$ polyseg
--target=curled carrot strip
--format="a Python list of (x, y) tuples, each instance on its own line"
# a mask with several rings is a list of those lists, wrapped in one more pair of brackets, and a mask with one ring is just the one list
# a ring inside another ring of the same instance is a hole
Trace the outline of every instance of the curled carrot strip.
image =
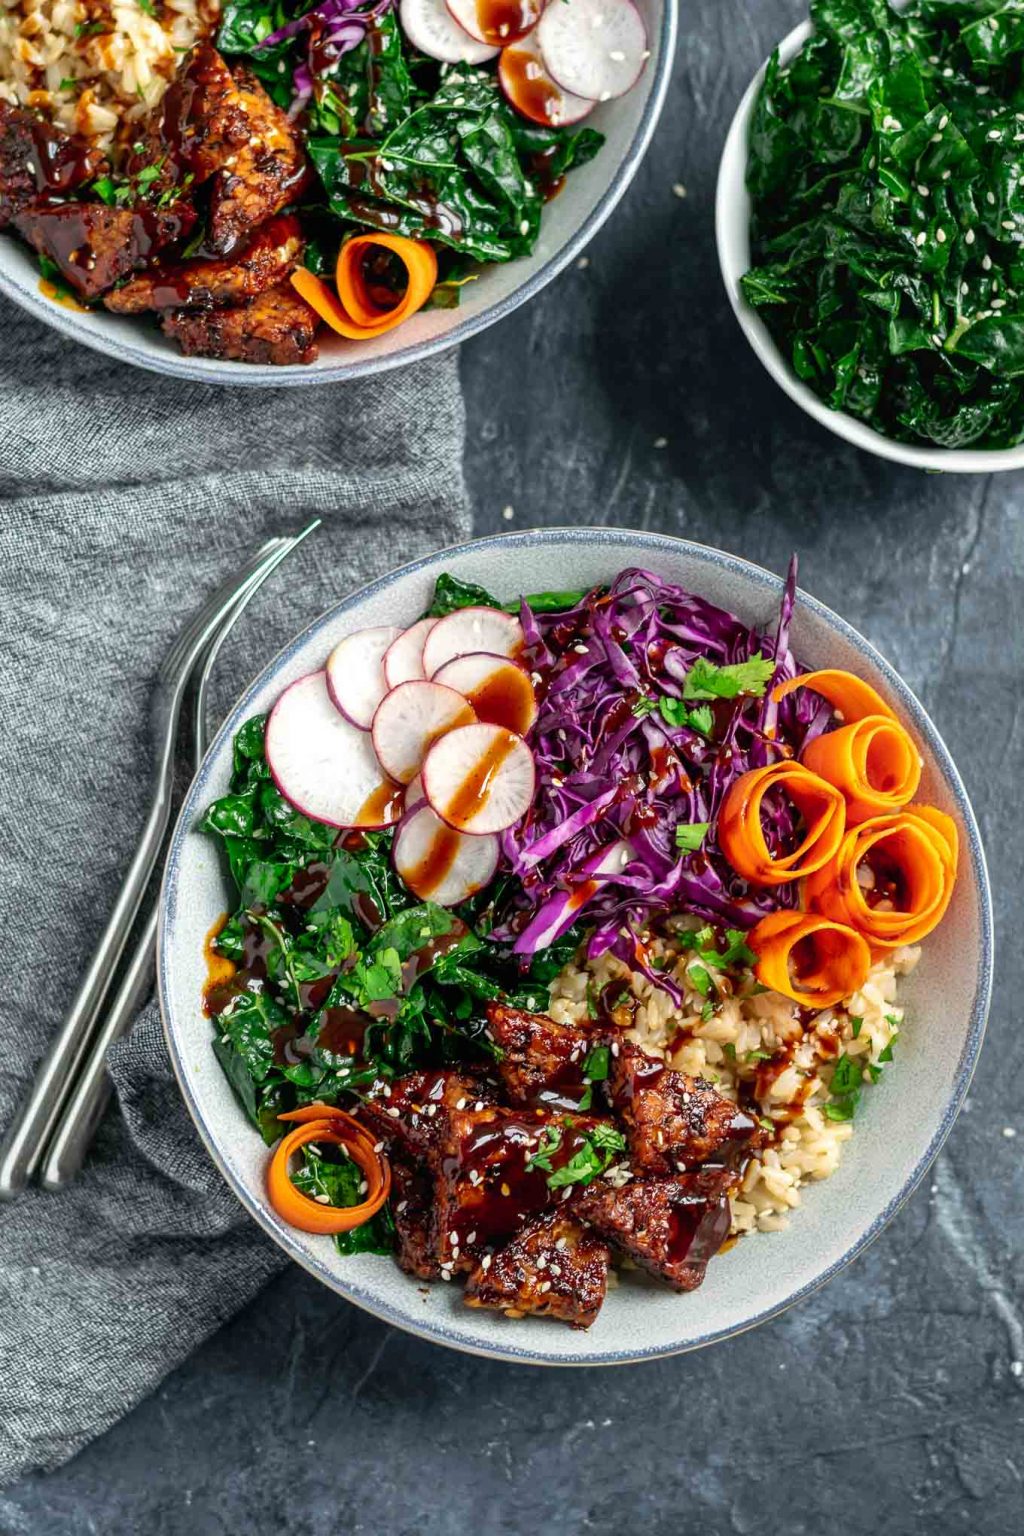
[[(718, 841), (723, 853), (737, 873), (754, 884), (777, 885), (798, 880), (833, 861), (841, 843), (845, 827), (845, 806), (841, 792), (798, 762), (787, 760), (748, 772), (735, 781), (724, 798), (718, 820)], [(800, 811), (806, 825), (803, 839), (790, 854), (774, 858), (768, 848), (761, 820), (762, 802), (768, 791), (782, 790)]]
[(846, 800), (846, 821), (848, 826), (875, 816), (896, 812), (912, 800), (920, 781), (922, 764), (915, 745), (902, 725), (891, 716), (867, 715), (852, 723), (813, 739), (803, 749), (800, 760), (805, 766), (840, 790)]
[(825, 669), (795, 677), (777, 684), (772, 691), (772, 699), (776, 702), (788, 694), (805, 686), (826, 699), (848, 724), (868, 716), (882, 716), (895, 721), (895, 714), (872, 687), (855, 675), (840, 669)]
[(871, 818), (846, 833), (834, 862), (809, 876), (804, 892), (808, 907), (862, 933), (876, 953), (919, 942), (938, 925), (949, 904), (955, 883), (958, 859), (958, 834), (950, 817), (930, 806), (911, 805), (896, 814)]
[(858, 990), (867, 979), (871, 962), (869, 946), (862, 936), (849, 927), (814, 913), (780, 911), (763, 918), (750, 933), (747, 940), (756, 955), (755, 974), (761, 984), (794, 1000), (802, 1006), (819, 1009), (835, 1005)]
[[(435, 251), (428, 243), (401, 236), (375, 233), (353, 237), (341, 247), (336, 268), (337, 295), (319, 278), (304, 268), (297, 269), (291, 276), (292, 283), (301, 296), (332, 329), (349, 339), (360, 340), (378, 336), (401, 324), (421, 309), (437, 282), (437, 260)], [(366, 282), (364, 263), (367, 253), (375, 248), (386, 250), (397, 256), (407, 271), (406, 291), (392, 308), (383, 309), (375, 302)]]
[[(298, 1122), (295, 1129), (284, 1136), (272, 1156), (267, 1175), (268, 1196), (274, 1209), (283, 1220), (304, 1231), (319, 1234), (333, 1234), (351, 1230), (364, 1224), (380, 1210), (390, 1194), (391, 1176), (389, 1163), (375, 1150), (374, 1138), (357, 1120), (336, 1107), (314, 1104), (282, 1114), (279, 1119)], [(323, 1142), (343, 1147), (365, 1176), (368, 1188), (366, 1201), (351, 1207), (336, 1207), (322, 1204), (296, 1189), (290, 1177), (289, 1162), (294, 1153), (310, 1142)]]

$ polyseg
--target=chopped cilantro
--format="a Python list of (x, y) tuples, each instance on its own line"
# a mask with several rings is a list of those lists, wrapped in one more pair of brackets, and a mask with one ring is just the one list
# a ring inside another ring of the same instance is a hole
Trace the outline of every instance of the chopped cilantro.
[(596, 1046), (589, 1053), (584, 1062), (583, 1075), (587, 1082), (603, 1081), (608, 1078), (610, 1069), (610, 1050), (608, 1046)]
[(878, 1057), (878, 1061), (882, 1063), (893, 1061), (893, 1052), (894, 1036), (879, 1053)]
[(632, 707), (632, 714), (639, 719), (647, 716), (654, 712), (658, 707), (658, 701), (646, 695), (639, 697)]
[(662, 696), (658, 702), (659, 712), (666, 723), (676, 728), (690, 728), (708, 737), (711, 733), (714, 722), (712, 712), (708, 706), (701, 706), (696, 709), (690, 709), (682, 700), (668, 696)]
[(109, 24), (103, 21), (81, 22), (75, 28), (74, 37), (78, 39), (83, 37), (94, 36), (109, 31)]
[(154, 19), (156, 18), (156, 8), (152, 0), (138, 0), (139, 7), (145, 14)]
[(703, 1004), (701, 1011), (701, 1018), (702, 1022), (707, 1023), (714, 1017), (715, 1011), (715, 1004), (709, 1000)]
[(542, 1139), (537, 1151), (526, 1160), (525, 1166), (528, 1171), (535, 1168), (548, 1173), (552, 1172), (550, 1157), (562, 1144), (562, 1131), (560, 1127), (554, 1126), (548, 1126), (544, 1128)]
[(709, 823), (680, 824), (676, 826), (674, 835), (676, 848), (683, 852), (695, 852), (700, 848), (709, 829)]
[(625, 1137), (611, 1125), (599, 1124), (585, 1134), (581, 1146), (563, 1166), (555, 1170), (551, 1169), (551, 1156), (562, 1146), (562, 1130), (558, 1127), (546, 1126), (539, 1149), (525, 1164), (528, 1169), (536, 1168), (548, 1173), (547, 1184), (553, 1190), (574, 1184), (587, 1185), (606, 1171), (616, 1154), (626, 1151)]
[(745, 1052), (744, 1060), (749, 1063), (754, 1063), (771, 1059), (772, 1053), (766, 1050), (760, 1049), (756, 1049)]
[(852, 1034), (853, 1040), (859, 1037), (864, 1022), (863, 1017), (857, 1016), (851, 1016)]
[(704, 998), (708, 998), (713, 986), (712, 979), (706, 968), (698, 962), (692, 960), (687, 967), (687, 975), (696, 991)]
[(723, 1046), (723, 1052), (727, 1059), (735, 1062), (736, 1058), (736, 1048), (734, 1043), (730, 1042), (726, 1042)]
[(746, 661), (724, 666), (719, 666), (701, 657), (694, 664), (683, 683), (683, 699), (735, 698), (742, 695), (762, 697), (775, 670), (775, 662), (758, 652)]
[(105, 176), (96, 180), (93, 185), (93, 191), (102, 202), (108, 205), (114, 205), (116, 198), (116, 187), (111, 177)]
[(79, 81), (73, 77), (65, 77), (60, 81), (59, 90), (73, 90), (77, 88)]

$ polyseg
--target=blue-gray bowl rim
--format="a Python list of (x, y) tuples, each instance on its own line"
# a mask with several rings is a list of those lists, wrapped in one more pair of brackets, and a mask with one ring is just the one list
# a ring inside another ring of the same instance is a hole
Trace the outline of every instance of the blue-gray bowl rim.
[(300, 366), (278, 367), (238, 364), (230, 374), (209, 371), (172, 351), (152, 356), (102, 330), (95, 332), (80, 322), (75, 312), (52, 303), (41, 295), (19, 289), (0, 272), (0, 293), (37, 319), (63, 335), (105, 355), (158, 374), (216, 386), (270, 388), (328, 384), (380, 375), (396, 368), (408, 366), (452, 348), (508, 316), (539, 293), (577, 257), (612, 214), (631, 183), (643, 159), (664, 105), (675, 55), (679, 0), (664, 0), (654, 82), (631, 145), (597, 204), (575, 234), (520, 287), (480, 314), (464, 320), (442, 336), (408, 346), (384, 356), (315, 369)]
[(212, 1159), (248, 1213), (309, 1273), (378, 1319), (428, 1341), (471, 1354), (517, 1363), (552, 1366), (625, 1365), (689, 1352), (745, 1332), (777, 1316), (822, 1287), (851, 1262), (881, 1233), (921, 1182), (945, 1142), (970, 1087), (984, 1036), (991, 999), (994, 958), (994, 934), (991, 891), (984, 850), (972, 805), (952, 757), (927, 711), (890, 663), (860, 632), (820, 601), (799, 589), (798, 600), (877, 666), (927, 742), (955, 800), (966, 831), (970, 864), (978, 895), (981, 948), (978, 984), (972, 1005), (968, 1034), (959, 1058), (953, 1090), (932, 1139), (901, 1189), (841, 1256), (781, 1302), (735, 1325), (713, 1330), (678, 1346), (549, 1357), (543, 1351), (518, 1347), (478, 1348), (436, 1326), (419, 1327), (373, 1297), (342, 1284), (284, 1230), (268, 1225), (263, 1207), (235, 1178), (220, 1153), (189, 1090), (169, 1020), (167, 953), (172, 939), (178, 868), (184, 839), (192, 829), (197, 811), (205, 805), (205, 785), (213, 756), (247, 716), (256, 693), (318, 631), (342, 613), (396, 581), (447, 556), (454, 557), (483, 548), (512, 549), (536, 544), (576, 542), (682, 552), (710, 564), (741, 572), (766, 590), (781, 595), (783, 579), (751, 562), (712, 547), (671, 535), (611, 527), (554, 527), (499, 534), (435, 551), (369, 582), (312, 621), (267, 664), (230, 709), (188, 791), (174, 827), (160, 892), (157, 982), (162, 1021), (173, 1069), (190, 1115)]

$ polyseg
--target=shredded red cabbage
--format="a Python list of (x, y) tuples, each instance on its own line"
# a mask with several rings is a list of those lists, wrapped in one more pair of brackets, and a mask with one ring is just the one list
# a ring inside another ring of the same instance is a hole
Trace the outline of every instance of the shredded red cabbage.
[(294, 94), (289, 114), (294, 118), (314, 95), (318, 79), (330, 70), (340, 57), (363, 42), (371, 22), (392, 8), (393, 0), (377, 0), (367, 7), (366, 0), (320, 0), (309, 11), (273, 32), (257, 45), (254, 51), (266, 49), (306, 31), (311, 33), (307, 56), (296, 65), (292, 79)]
[[(519, 880), (492, 936), (525, 957), (547, 947), (581, 918), (592, 928), (588, 951), (592, 959), (609, 950), (677, 997), (672, 980), (651, 967), (642, 936), (652, 920), (667, 913), (687, 912), (713, 923), (746, 930), (769, 911), (796, 905), (795, 886), (754, 889), (733, 872), (718, 847), (714, 827), (724, 795), (738, 775), (799, 751), (806, 740), (826, 728), (832, 711), (812, 692), (799, 690), (774, 704), (771, 687), (799, 670), (789, 646), (798, 564), (794, 555), (785, 583), (776, 633), (765, 635), (705, 599), (640, 568), (623, 571), (608, 589), (597, 588), (569, 613), (535, 614), (524, 603), (520, 614), (528, 645), (524, 661), (533, 674), (541, 708), (531, 738), (537, 769), (537, 792), (527, 817), (503, 834), (503, 858)], [(776, 663), (765, 694), (714, 702), (711, 739), (687, 725), (671, 725), (650, 701), (664, 696), (681, 700), (685, 677), (701, 657), (720, 666), (748, 660), (759, 652)], [(765, 831), (770, 850), (779, 852), (796, 831), (792, 806), (780, 799), (768, 808)], [(676, 846), (678, 825), (711, 823), (700, 849), (685, 853)]]

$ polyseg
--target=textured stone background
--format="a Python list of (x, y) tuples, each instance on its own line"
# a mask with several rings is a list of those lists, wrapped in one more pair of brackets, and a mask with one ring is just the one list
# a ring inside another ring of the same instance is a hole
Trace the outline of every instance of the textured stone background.
[(611, 523), (685, 533), (778, 569), (798, 546), (803, 584), (861, 628), (901, 670), (936, 718), (971, 790), (991, 856), (1001, 949), (990, 1031), (970, 1100), (929, 1181), (870, 1251), (815, 1298), (765, 1327), (700, 1354), (612, 1371), (553, 1373), (458, 1357), (394, 1332), (345, 1305), (296, 1270), (286, 1274), (125, 1422), (60, 1472), (0, 1495), (1, 1536), (128, 1532), (156, 1536), (319, 1536), (578, 1531), (798, 1536), (964, 1532), (1005, 1536), (1024, 1522), (1023, 1055), (1019, 1001), (1024, 985), (1018, 930), (1024, 849), (1021, 812), (1024, 534), (1019, 509), (1021, 476), (944, 478), (886, 465), (844, 445), (801, 416), (753, 361), (720, 292), (712, 229), (715, 166), (730, 114), (758, 62), (804, 11), (802, 0), (686, 0), (674, 86), (655, 145), (630, 194), (579, 270), (569, 272), (529, 308), (466, 348), (462, 363), (471, 421), (468, 467), (480, 533), (544, 523)]

